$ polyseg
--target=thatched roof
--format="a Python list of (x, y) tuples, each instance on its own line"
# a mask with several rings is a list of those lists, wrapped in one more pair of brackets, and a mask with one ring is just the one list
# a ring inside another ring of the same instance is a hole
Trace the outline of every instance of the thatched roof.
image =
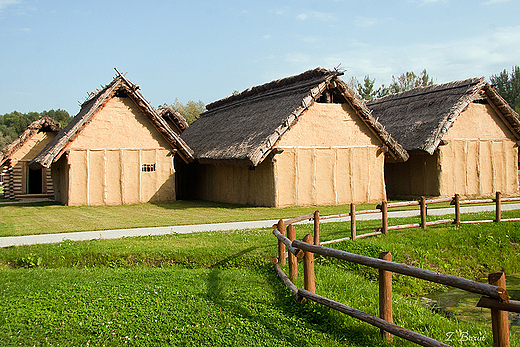
[(487, 101), (492, 105), (515, 135), (520, 139), (520, 124), (518, 115), (496, 91), (482, 78), (474, 78), (465, 80), (418, 88), (368, 101), (367, 104), (373, 115), (398, 142), (408, 151), (425, 151), (432, 155), (455, 120), (468, 106), (472, 102)]
[(113, 79), (113, 81), (100, 90), (95, 93), (90, 94), (89, 98), (83, 103), (79, 112), (67, 126), (28, 164), (32, 167), (50, 167), (51, 164), (59, 159), (62, 154), (66, 151), (68, 146), (90, 122), (94, 115), (101, 110), (112, 97), (123, 94), (129, 97), (148, 118), (154, 126), (173, 148), (178, 150), (178, 153), (186, 162), (193, 161), (192, 151), (178, 135), (174, 130), (170, 128), (166, 122), (156, 109), (151, 106), (138, 90), (139, 87), (131, 82), (123, 75), (118, 72), (118, 76)]
[(40, 132), (52, 132), (57, 134), (61, 129), (60, 124), (52, 118), (46, 116), (34, 121), (33, 121), (21, 135), (10, 144), (6, 147), (0, 152), (0, 165), (2, 165), (17, 151), (31, 138), (36, 134)]
[(157, 111), (162, 118), (166, 120), (168, 124), (177, 134), (181, 134), (181, 133), (188, 128), (188, 124), (184, 117), (170, 106), (169, 105), (165, 105), (158, 108), (157, 107)]
[(207, 110), (180, 135), (194, 151), (195, 158), (201, 163), (227, 163), (256, 166), (264, 160), (281, 137), (315, 101), (327, 99), (331, 102), (349, 103), (361, 118), (388, 149), (391, 156), (400, 161), (406, 160), (409, 156), (402, 148), (371, 115), (367, 107), (344, 82), (339, 79), (341, 73), (319, 68), (291, 77), (285, 78), (261, 85), (207, 105)]

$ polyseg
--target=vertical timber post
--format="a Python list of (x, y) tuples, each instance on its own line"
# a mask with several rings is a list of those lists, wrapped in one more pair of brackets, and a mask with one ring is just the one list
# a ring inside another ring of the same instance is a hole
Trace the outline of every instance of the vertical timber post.
[(424, 230), (426, 230), (426, 223), (427, 209), (426, 200), (424, 196), (421, 196), (420, 201), (420, 207), (421, 223), (421, 228)]
[[(315, 293), (315, 285), (314, 262), (314, 253), (306, 251), (304, 253), (304, 288), (310, 292)], [(310, 243), (308, 244), (313, 244), (313, 239), (312, 235), (308, 234), (303, 238), (303, 242)]]
[(454, 224), (460, 226), (461, 222), (461, 218), (460, 203), (460, 198), (459, 194), (455, 194), (454, 198), (455, 210), (455, 217)]
[(351, 233), (351, 240), (355, 240), (357, 231), (356, 228), (356, 210), (355, 205), (356, 204), (352, 203), (350, 205), (350, 215)]
[[(296, 280), (298, 275), (297, 266), (297, 259), (295, 255), (293, 253), (289, 252), (288, 256), (289, 272), (289, 277), (292, 281)], [(288, 226), (287, 227), (287, 237), (292, 241), (296, 240), (295, 239), (295, 228), (292, 224)]]
[(388, 234), (388, 212), (387, 201), (383, 201), (381, 205), (382, 219), (382, 229), (381, 229), (383, 234), (386, 235)]
[[(495, 309), (491, 309), (492, 326), (493, 338), (493, 347), (510, 347), (509, 323), (508, 318), (508, 312)], [(501, 273), (493, 273), (488, 275), (488, 280), (489, 284), (494, 285), (501, 287), (505, 289), (506, 287), (506, 280), (505, 275), (502, 271)]]
[(319, 235), (320, 221), (320, 217), (319, 210), (316, 210), (314, 213), (314, 243), (315, 245), (319, 245)]
[[(284, 244), (280, 241), (278, 241), (278, 257), (280, 265), (280, 266), (284, 266), (286, 263), (285, 251), (286, 249), (285, 244)], [(284, 219), (280, 219), (277, 225), (277, 230), (283, 235), (285, 235), (285, 224), (283, 220)]]
[(495, 211), (495, 222), (500, 222), (501, 220), (501, 192), (496, 191), (495, 204), (496, 204)]
[[(393, 272), (379, 269), (379, 317), (384, 320), (390, 323), (393, 323), (392, 300), (392, 273)], [(393, 342), (393, 335), (386, 331), (382, 329), (380, 331), (382, 337), (388, 342)], [(379, 254), (379, 258), (388, 261), (392, 261), (392, 256), (390, 252), (383, 252)]]

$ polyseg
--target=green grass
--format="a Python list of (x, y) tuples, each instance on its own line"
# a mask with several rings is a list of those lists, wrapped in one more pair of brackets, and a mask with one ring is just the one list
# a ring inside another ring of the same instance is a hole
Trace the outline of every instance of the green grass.
[[(315, 304), (297, 304), (275, 274), (268, 260), (276, 254), (276, 240), (269, 229), (130, 238), (15, 247), (0, 249), (0, 345), (107, 345), (190, 345), (242, 346), (257, 345), (316, 346), (387, 346), (379, 339), (378, 329), (367, 324)], [(391, 251), (395, 261), (478, 280), (488, 273), (504, 270), (507, 274), (520, 273), (520, 223), (491, 223), (458, 227), (450, 225), (431, 227), (424, 231), (418, 228), (391, 232), (389, 236), (380, 236), (335, 244), (335, 248), (375, 257), (382, 251)], [(466, 322), (444, 318), (418, 302), (415, 297), (446, 288), (395, 274), (394, 279), (394, 319), (396, 323), (447, 343), (447, 334), (454, 331), (456, 340), (448, 343), (455, 346), (487, 346), (491, 344), (490, 322)], [(377, 316), (377, 275), (375, 270), (349, 263), (316, 257), (317, 293)], [(322, 240), (348, 236), (348, 223), (323, 223), (321, 227)], [(359, 222), (359, 233), (371, 231), (379, 222)], [(312, 230), (312, 225), (296, 226), (298, 239)], [(461, 340), (466, 332), (470, 336), (485, 339), (473, 345)], [(512, 345), (520, 343), (518, 331), (512, 330)], [(395, 346), (413, 346), (397, 338)], [(477, 214), (465, 218), (483, 219), (489, 216)], [(300, 278), (296, 281), (297, 287), (303, 287), (300, 264)]]

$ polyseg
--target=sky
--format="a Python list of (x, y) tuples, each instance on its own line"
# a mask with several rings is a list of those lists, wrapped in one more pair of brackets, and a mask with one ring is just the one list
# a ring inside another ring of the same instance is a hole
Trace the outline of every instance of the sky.
[(420, 0), (352, 1), (348, 0), (248, 1), (228, 0), (216, 1), (102, 0), (76, 1), (0, 0), (0, 115), (15, 111), (24, 112), (63, 109), (75, 116), (87, 94), (108, 83), (116, 76), (115, 67), (135, 84), (140, 85), (143, 96), (154, 106), (173, 103), (177, 99), (183, 103), (200, 100), (207, 104), (251, 87), (320, 67), (332, 69), (340, 65), (345, 82), (354, 77), (361, 81), (366, 74), (376, 79), (376, 86), (392, 83), (392, 75), (397, 76), (407, 71), (419, 73), (425, 68), (436, 84), (474, 77), (489, 77), (520, 64), (520, 0)]

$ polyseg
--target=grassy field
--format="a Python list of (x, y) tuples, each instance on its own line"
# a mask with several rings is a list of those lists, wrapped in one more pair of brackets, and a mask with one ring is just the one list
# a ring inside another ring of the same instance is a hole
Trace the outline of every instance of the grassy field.
[[(251, 346), (387, 346), (379, 337), (378, 329), (315, 304), (298, 304), (289, 296), (289, 292), (275, 274), (268, 260), (276, 254), (276, 240), (269, 230), (244, 230), (81, 242), (68, 241), (58, 244), (11, 247), (0, 250), (0, 345), (101, 345), (112, 346), (126, 345)], [(520, 223), (490, 224), (430, 227), (427, 231), (411, 229), (380, 236), (335, 244), (336, 248), (376, 257), (382, 251), (391, 251), (395, 261), (478, 280), (491, 272), (504, 270), (507, 274), (520, 273)], [(394, 278), (394, 311), (396, 323), (455, 346), (488, 346), (492, 344), (490, 325), (445, 318), (421, 304), (417, 297), (446, 288), (396, 274)], [(316, 257), (317, 293), (370, 313), (377, 316), (377, 283), (375, 270), (347, 263)], [(348, 223), (321, 224), (322, 240), (348, 236)], [(371, 231), (378, 222), (359, 222), (359, 233)], [(297, 226), (297, 238), (311, 231), (312, 225)], [(520, 344), (518, 331), (512, 330), (512, 345)], [(395, 346), (412, 346), (407, 342), (397, 338)], [(489, 218), (490, 214), (470, 216), (474, 219)], [(468, 336), (478, 340), (470, 343), (463, 338)], [(303, 287), (301, 275), (296, 286)], [(455, 338), (447, 342), (450, 332)]]

